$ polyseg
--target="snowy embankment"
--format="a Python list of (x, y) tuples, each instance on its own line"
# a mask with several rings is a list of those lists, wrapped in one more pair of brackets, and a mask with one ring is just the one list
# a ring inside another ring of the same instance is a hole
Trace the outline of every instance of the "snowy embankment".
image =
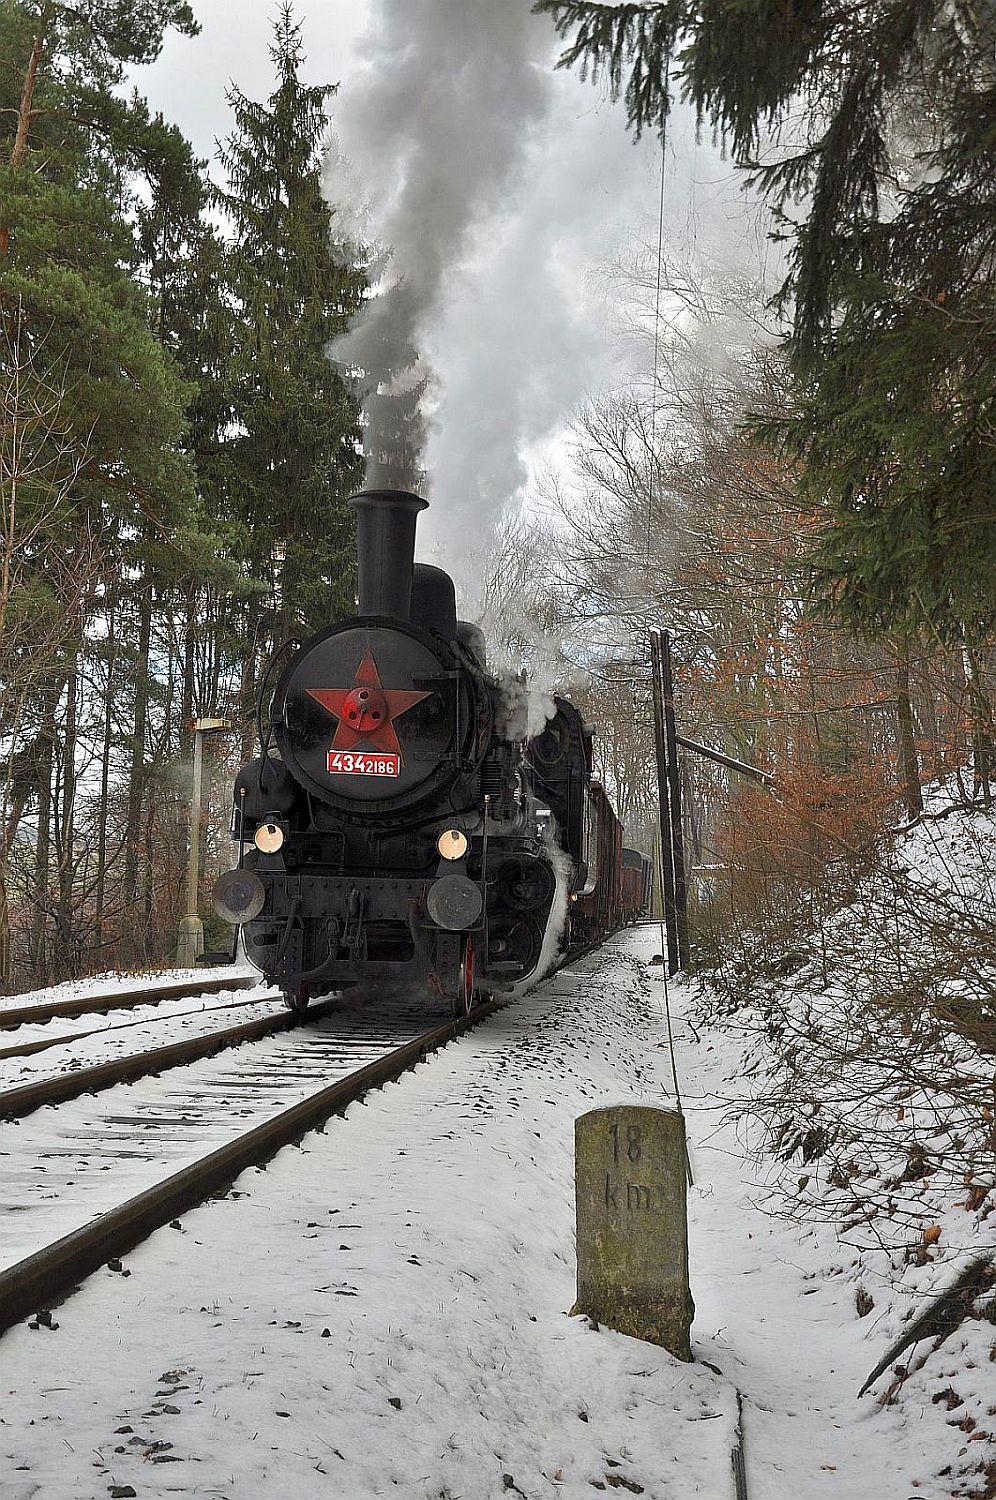
[(243, 1174), (231, 1195), (184, 1216), (182, 1231), (164, 1229), (126, 1259), (127, 1279), (108, 1269), (55, 1312), (56, 1329), (16, 1327), (0, 1343), (0, 1452), (5, 1498), (206, 1495), (234, 1500), (399, 1495), (451, 1500), (511, 1495), (583, 1497), (609, 1489), (667, 1500), (734, 1496), (730, 1456), (741, 1389), (751, 1500), (897, 1500), (945, 1493), (929, 1482), (948, 1437), (944, 1410), (883, 1407), (855, 1390), (882, 1350), (886, 1331), (855, 1315), (852, 1256), (829, 1227), (809, 1229), (771, 1213), (770, 1174), (755, 1168), (725, 1101), (742, 1086), (744, 1037), (732, 1029), (694, 1034), (681, 1017), (690, 993), (671, 987), (695, 1181), (689, 1200), (695, 1364), (567, 1315), (574, 1298), (573, 1118), (606, 1100), (668, 1098), (670, 1078), (660, 970), (647, 967), (658, 937), (644, 928), (552, 980), (422, 1066), (278, 1156), (266, 1171)]
[(34, 1022), (26, 1021), (0, 1034), (0, 1091), (149, 1050), (282, 1012), (278, 994), (261, 980), (251, 988), (239, 987), (198, 994), (193, 986), (219, 980), (260, 979), (255, 970), (228, 965), (217, 969), (164, 971), (156, 976), (113, 974), (72, 981), (24, 995), (0, 998), (0, 1021), (5, 1012), (66, 1001), (103, 1000), (119, 995), (150, 992), (150, 1004), (130, 1004), (127, 1009), (86, 1011), (78, 1015)]
[(806, 1236), (806, 1259), (816, 1246), (867, 1342), (861, 1408), (865, 1424), (884, 1406), (926, 1445), (923, 1461), (901, 1460), (910, 1477), (882, 1494), (996, 1497), (996, 914), (996, 819), (987, 812), (955, 810), (941, 788), (935, 790), (924, 821), (885, 845), (846, 906), (811, 923), (780, 955), (768, 942), (742, 946), (735, 959), (711, 979), (697, 1012), (738, 1031), (745, 1044), (743, 1077), (728, 1088), (733, 1116), (749, 1111), (758, 1160), (769, 1160), (770, 1208)]
[[(27, 1023), (0, 1038), (0, 1091), (127, 1056), (137, 1055), (182, 1040), (208, 1035), (270, 1015), (286, 1015), (278, 998), (269, 993), (256, 999), (253, 991), (225, 991), (209, 996), (167, 1001), (155, 1006), (140, 1005), (122, 1013), (95, 1014), (32, 1025)], [(34, 1046), (41, 1049), (26, 1056), (17, 1051)]]

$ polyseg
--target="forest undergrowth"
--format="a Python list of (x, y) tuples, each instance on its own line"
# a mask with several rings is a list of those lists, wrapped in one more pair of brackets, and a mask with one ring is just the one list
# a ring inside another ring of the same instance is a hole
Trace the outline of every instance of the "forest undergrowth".
[(751, 1134), (771, 1188), (768, 1209), (806, 1226), (818, 1221), (836, 1226), (837, 1257), (826, 1273), (853, 1280), (855, 1317), (869, 1318), (869, 1401), (931, 1403), (948, 1411), (953, 1447), (929, 1486), (941, 1494), (996, 1497), (996, 814), (964, 803), (960, 786), (949, 781), (929, 789), (923, 819), (863, 851), (838, 852), (798, 887), (794, 902), (753, 877), (750, 900), (731, 886), (720, 914), (717, 895), (703, 913), (707, 950), (701, 976), (699, 1015), (704, 1024), (734, 1025), (746, 1038), (749, 1063), (730, 1085), (729, 1108), (754, 1122)]

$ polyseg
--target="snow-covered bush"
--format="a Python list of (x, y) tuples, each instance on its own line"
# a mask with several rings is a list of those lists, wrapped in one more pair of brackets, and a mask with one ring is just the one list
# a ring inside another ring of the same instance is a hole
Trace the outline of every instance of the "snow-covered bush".
[[(764, 1120), (772, 1149), (800, 1166), (799, 1191), (815, 1207), (848, 1221), (875, 1220), (881, 1235), (921, 1257), (922, 1201), (962, 1201), (970, 1212), (990, 1213), (996, 1156), (996, 847), (993, 816), (984, 812), (939, 809), (905, 835), (880, 850), (847, 900), (833, 902), (833, 891), (809, 894), (778, 912), (777, 945), (775, 923), (737, 929), (726, 950), (704, 975), (705, 1004), (712, 1010), (733, 1010), (758, 1034), (757, 1064), (750, 1091), (750, 1108)], [(853, 865), (835, 876), (838, 892), (859, 875)]]

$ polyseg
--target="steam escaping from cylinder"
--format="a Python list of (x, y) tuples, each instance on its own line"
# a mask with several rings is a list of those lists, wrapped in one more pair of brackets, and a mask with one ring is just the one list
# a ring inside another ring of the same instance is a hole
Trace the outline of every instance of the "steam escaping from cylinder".
[(535, 971), (512, 990), (513, 996), (526, 993), (558, 967), (563, 957), (563, 949), (573, 871), (572, 861), (566, 852), (557, 842), (554, 828), (548, 824), (543, 842), (544, 856), (552, 866), (555, 878), (555, 891), (545, 927), (540, 954)]
[(546, 724), (557, 713), (553, 687), (538, 680), (507, 672), (499, 677), (502, 709), (502, 731), (509, 739), (526, 740), (541, 734)]

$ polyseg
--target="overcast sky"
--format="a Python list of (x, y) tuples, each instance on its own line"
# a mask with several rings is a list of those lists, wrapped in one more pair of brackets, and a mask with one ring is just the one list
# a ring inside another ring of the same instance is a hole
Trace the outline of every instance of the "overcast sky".
[[(346, 139), (351, 121), (372, 121), (398, 97), (420, 102), (430, 91), (436, 156), (449, 98), (457, 94), (443, 69), (432, 69), (424, 30), (453, 16), (469, 50), (479, 46), (478, 69), (501, 31), (488, 7), (501, 5), (506, 23), (512, 6), (521, 10), (522, 26), (546, 29), (529, 50), (531, 67), (541, 58), (543, 99), (528, 147), (511, 158), (491, 200), (463, 236), (422, 320), (422, 341), (438, 377), (429, 447), (432, 507), (421, 532), (450, 564), (529, 493), (538, 464), (566, 462), (565, 432), (579, 402), (640, 376), (632, 362), (648, 356), (619, 342), (619, 308), (605, 269), (635, 243), (656, 241), (661, 155), (655, 138), (635, 145), (625, 131), (623, 111), (573, 75), (547, 70), (558, 46), (546, 19), (530, 17), (526, 0), (300, 0), (307, 82), (336, 82)], [(266, 0), (193, 0), (202, 31), (195, 39), (171, 36), (159, 61), (134, 79), (152, 105), (180, 127), (206, 158), (232, 127), (225, 94), (230, 82), (260, 101), (272, 91), (273, 75), (268, 50), (274, 6)], [(746, 211), (738, 180), (709, 139), (698, 140), (690, 117), (678, 110), (668, 144), (665, 171), (665, 253), (671, 258), (761, 273), (769, 261), (769, 247)], [(393, 136), (364, 141), (363, 181), (375, 195), (396, 193)], [(480, 130), (480, 161), (489, 163), (494, 110), (485, 109), (470, 128)], [(421, 42), (423, 77), (404, 74)], [(454, 133), (468, 126), (454, 103)], [(403, 108), (391, 128), (405, 131)], [(466, 23), (476, 12), (481, 30)]]
[[(192, 7), (202, 29), (195, 39), (169, 33), (160, 59), (150, 68), (136, 71), (135, 81), (154, 107), (180, 126), (201, 157), (212, 157), (215, 140), (225, 137), (231, 129), (231, 114), (224, 95), (233, 81), (247, 96), (263, 100), (273, 91), (273, 70), (268, 51), (272, 36), (272, 19), (278, 7), (267, 0), (192, 0)], [(366, 0), (305, 0), (296, 7), (308, 60), (303, 71), (306, 83), (338, 82), (346, 76), (355, 42), (365, 22)]]

